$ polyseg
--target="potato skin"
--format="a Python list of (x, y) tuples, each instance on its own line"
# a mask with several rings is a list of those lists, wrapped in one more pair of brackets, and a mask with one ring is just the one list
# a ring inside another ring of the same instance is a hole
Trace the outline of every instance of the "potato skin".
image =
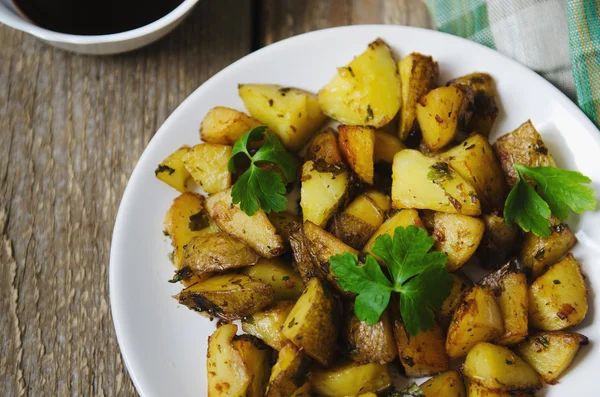
[(304, 387), (310, 376), (310, 367), (311, 359), (302, 350), (297, 348), (293, 343), (286, 341), (280, 351), (277, 361), (273, 367), (269, 380), (267, 391), (264, 397), (287, 397), (297, 395), (298, 390)]
[(338, 125), (338, 134), (339, 146), (343, 155), (347, 162), (356, 174), (366, 183), (373, 184), (374, 172), (374, 157), (373, 157), (375, 141), (375, 128), (358, 126)]
[(444, 301), (441, 307), (440, 312), (440, 317), (445, 317), (452, 316), (456, 310), (463, 299), (466, 293), (470, 291), (473, 285), (472, 281), (460, 271), (452, 273), (453, 279), (453, 285), (449, 295)]
[(166, 183), (170, 186), (183, 193), (187, 191), (187, 182), (189, 179), (190, 175), (183, 163), (182, 158), (188, 152), (190, 148), (184, 145), (171, 154), (161, 162), (155, 171), (155, 176), (160, 180)]
[(341, 153), (338, 143), (338, 138), (337, 133), (333, 128), (328, 127), (313, 138), (308, 147), (306, 155), (306, 160), (311, 160), (316, 163), (323, 162), (333, 166), (344, 167), (346, 166)]
[(453, 370), (441, 373), (431, 378), (420, 386), (423, 391), (425, 397), (466, 397), (464, 385), (460, 375), (457, 371)]
[(527, 391), (515, 391), (507, 392), (490, 390), (471, 382), (466, 382), (468, 383), (467, 392), (468, 397), (532, 397), (535, 395)]
[(496, 212), (487, 214), (483, 214), (482, 219), (485, 225), (485, 231), (483, 237), (476, 254), (480, 260), (481, 267), (492, 269), (497, 268), (497, 266), (506, 262), (516, 248), (518, 249), (517, 239), (520, 235), (520, 230), (517, 224), (506, 225), (505, 219)]
[(247, 132), (263, 124), (245, 113), (226, 107), (218, 106), (211, 109), (206, 115), (201, 123), (200, 130), (200, 137), (204, 142), (209, 143), (228, 145), (232, 145)]
[(233, 348), (238, 351), (250, 376), (251, 381), (246, 392), (245, 397), (262, 397), (264, 396), (271, 371), (270, 361), (271, 349), (267, 346), (259, 339), (250, 335), (245, 334), (234, 337), (232, 344)]
[(396, 358), (398, 353), (388, 310), (383, 312), (378, 322), (371, 326), (365, 322), (358, 319), (354, 313), (353, 304), (351, 304), (346, 315), (346, 323), (343, 331), (345, 340), (348, 345), (350, 358), (355, 362), (362, 364), (374, 362), (373, 363), (385, 364), (391, 362)]
[(217, 232), (217, 233), (201, 236), (196, 236), (185, 246), (182, 261), (182, 267), (188, 267), (194, 272), (200, 274), (210, 272), (222, 272), (227, 270), (239, 268), (256, 264), (259, 258), (257, 254), (244, 242), (224, 232)]
[(449, 358), (446, 352), (444, 335), (440, 326), (436, 322), (432, 329), (427, 331), (420, 331), (416, 336), (410, 335), (406, 332), (403, 322), (398, 318), (394, 318), (394, 334), (398, 350), (400, 361), (405, 370), (406, 376), (411, 377), (420, 377), (434, 374), (448, 370), (449, 362)]

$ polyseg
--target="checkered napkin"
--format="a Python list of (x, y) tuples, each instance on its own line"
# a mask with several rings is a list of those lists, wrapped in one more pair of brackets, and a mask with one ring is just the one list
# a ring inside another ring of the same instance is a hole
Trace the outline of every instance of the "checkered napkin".
[(438, 30), (466, 38), (495, 49), (536, 71), (559, 88), (572, 99), (576, 99), (579, 106), (596, 125), (600, 126), (600, 0), (424, 0), (430, 11), (435, 25)]

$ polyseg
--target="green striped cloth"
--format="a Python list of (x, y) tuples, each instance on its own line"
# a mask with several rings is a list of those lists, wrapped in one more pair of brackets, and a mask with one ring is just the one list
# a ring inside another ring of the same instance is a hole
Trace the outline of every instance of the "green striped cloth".
[(577, 100), (578, 105), (596, 125), (600, 127), (600, 0), (424, 0), (430, 11), (435, 25), (438, 30), (466, 38), (495, 49), (515, 59), (539, 73), (558, 87), (570, 97)]

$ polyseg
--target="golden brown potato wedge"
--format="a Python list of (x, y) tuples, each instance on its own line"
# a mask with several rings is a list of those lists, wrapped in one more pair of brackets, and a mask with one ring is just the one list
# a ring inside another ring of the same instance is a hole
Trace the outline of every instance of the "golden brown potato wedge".
[(475, 131), (487, 137), (490, 133), (493, 125), (498, 113), (498, 107), (496, 99), (497, 96), (493, 78), (489, 74), (477, 72), (454, 79), (448, 82), (447, 85), (456, 85), (460, 86), (465, 85), (473, 92), (474, 98), (474, 105), (473, 114), (470, 121), (467, 126), (467, 131), (471, 132)]
[(212, 316), (218, 317), (228, 321), (239, 319), (257, 312), (268, 306), (273, 300), (273, 288), (269, 285), (240, 274), (225, 274), (212, 277), (204, 281), (199, 282), (181, 291), (177, 297), (179, 303), (184, 305), (193, 310), (200, 312), (205, 312)]
[(277, 136), (288, 150), (295, 151), (300, 150), (325, 121), (326, 117), (321, 110), (315, 94), (296, 88), (285, 88), (277, 85), (259, 84), (239, 84), (239, 94), (251, 116), (268, 126), (270, 130)]
[(405, 370), (406, 376), (411, 377), (419, 377), (431, 375), (448, 370), (449, 362), (449, 358), (446, 352), (444, 335), (440, 326), (436, 322), (432, 329), (428, 331), (421, 331), (414, 336), (407, 333), (403, 324), (397, 317), (394, 322), (394, 333), (398, 350), (400, 361)]
[(475, 286), (466, 295), (454, 314), (448, 330), (446, 342), (446, 350), (450, 358), (464, 357), (478, 342), (492, 341), (504, 333), (503, 319), (495, 297), (489, 289), (481, 286)]
[(193, 147), (182, 157), (183, 163), (193, 179), (206, 193), (213, 194), (224, 190), (231, 186), (231, 175), (228, 169), (228, 163), (233, 147), (226, 145), (202, 143)]
[(459, 175), (473, 186), (481, 202), (482, 212), (488, 213), (494, 210), (502, 211), (508, 192), (503, 171), (495, 155), (492, 147), (484, 136), (477, 134), (469, 137), (460, 144), (436, 156), (450, 164), (450, 165)]
[(467, 392), (468, 390), (467, 396), (470, 397), (532, 397), (535, 395), (526, 391), (513, 391), (507, 392), (490, 390), (478, 385), (475, 383), (468, 382)]
[(438, 65), (431, 56), (427, 56), (415, 52), (402, 59), (398, 64), (398, 68), (401, 80), (402, 108), (400, 112), (399, 131), (399, 137), (403, 142), (411, 135), (418, 133), (419, 129), (416, 117), (416, 111), (417, 103), (421, 97), (425, 95), (432, 89), (436, 87), (439, 73)]
[(542, 166), (555, 167), (554, 161), (542, 139), (530, 120), (528, 120), (512, 132), (504, 135), (499, 138), (493, 146), (499, 160), (506, 176), (507, 183), (511, 187), (518, 182), (518, 176), (512, 164), (517, 163), (532, 167)]
[(259, 121), (249, 116), (245, 113), (226, 107), (218, 106), (213, 108), (207, 113), (202, 122), (200, 128), (200, 136), (203, 142), (226, 145), (232, 145), (247, 132), (263, 124)]
[(217, 233), (194, 237), (185, 246), (181, 266), (190, 268), (192, 272), (199, 274), (210, 272), (220, 272), (252, 265), (256, 264), (259, 258), (257, 254), (244, 242), (224, 232), (217, 232)]
[(465, 388), (461, 376), (457, 371), (452, 370), (450, 371), (444, 372), (433, 377), (420, 386), (424, 394), (424, 397), (466, 397)]
[(377, 230), (371, 237), (363, 249), (363, 252), (373, 255), (372, 249), (378, 237), (384, 234), (389, 234), (393, 239), (394, 232), (397, 227), (406, 227), (410, 225), (416, 226), (425, 228), (419, 217), (418, 211), (410, 209), (405, 209), (395, 213), (395, 214), (389, 217)]
[(362, 125), (378, 127), (386, 125), (395, 117), (401, 105), (400, 82), (396, 65), (389, 48), (380, 38), (368, 45), (367, 50), (357, 57), (345, 67), (338, 68), (338, 72), (332, 79), (318, 94), (319, 103), (325, 114), (341, 123), (349, 125)]
[(293, 214), (289, 212), (277, 212), (271, 211), (267, 216), (279, 235), (280, 235), (284, 243), (287, 247), (289, 240), (290, 232), (296, 222), (302, 222), (302, 214)]
[(559, 331), (553, 332), (546, 332), (535, 334), (530, 336), (518, 346), (518, 354), (530, 365), (534, 368), (546, 383), (551, 384), (556, 384), (561, 375), (570, 365), (579, 351), (580, 346), (588, 343), (588, 338), (578, 333), (570, 333)]
[(435, 242), (434, 246), (436, 250), (440, 251), (447, 255), (448, 259), (446, 266), (450, 271), (455, 271), (468, 261), (475, 252), (479, 245), (484, 233), (485, 227), (483, 221), (478, 218), (457, 214), (451, 214), (440, 212), (434, 212), (434, 229), (432, 235)]
[(450, 167), (448, 163), (430, 158), (415, 150), (408, 149), (399, 152), (394, 156), (392, 191), (392, 203), (395, 208), (404, 208), (427, 209), (450, 213), (456, 213), (473, 216), (481, 214), (480, 201), (473, 187)]
[(588, 308), (587, 296), (588, 292), (584, 277), (579, 264), (575, 259), (572, 254), (568, 254), (565, 258), (553, 266), (543, 275), (536, 279), (529, 289), (529, 319), (532, 326), (540, 330), (549, 331), (562, 330), (580, 323), (586, 316)]
[(313, 389), (318, 395), (326, 397), (357, 396), (362, 393), (383, 391), (392, 385), (392, 379), (387, 365), (383, 364), (372, 363), (360, 365), (353, 363), (349, 363), (330, 369), (314, 369), (312, 376)]
[(485, 226), (485, 230), (483, 238), (478, 248), (477, 255), (483, 268), (495, 268), (499, 265), (506, 262), (516, 248), (518, 248), (517, 239), (520, 236), (518, 224), (506, 225), (505, 219), (496, 212), (485, 214), (482, 217)]
[(232, 203), (231, 193), (231, 189), (229, 189), (210, 196), (206, 201), (206, 206), (209, 214), (212, 218), (222, 230), (244, 241), (260, 255), (267, 258), (274, 257), (282, 254), (285, 250), (282, 238), (263, 211), (259, 209), (253, 216), (249, 216), (240, 209), (239, 206)]
[(429, 151), (434, 152), (444, 147), (454, 140), (458, 133), (465, 130), (467, 124), (471, 116), (473, 104), (473, 97), (471, 91), (455, 86), (441, 87), (432, 90), (418, 100), (416, 108), (416, 117), (422, 134), (423, 142)]
[(358, 319), (354, 313), (352, 304), (347, 311), (352, 314), (347, 315), (346, 323), (343, 332), (344, 339), (348, 346), (350, 358), (355, 362), (363, 364), (372, 362), (375, 363), (385, 364), (394, 360), (397, 356), (398, 352), (395, 341), (389, 314), (387, 310), (383, 312), (378, 322), (371, 326), (365, 322)]
[(322, 162), (334, 166), (345, 167), (345, 165), (338, 142), (337, 132), (333, 128), (328, 127), (313, 138), (308, 147), (306, 154), (306, 160), (311, 160), (317, 163)]
[(393, 163), (393, 159), (395, 154), (400, 151), (406, 149), (406, 146), (395, 136), (380, 130), (375, 130), (375, 136), (373, 158), (375, 163), (383, 162), (391, 164)]
[(355, 173), (365, 182), (369, 184), (373, 184), (374, 172), (374, 157), (373, 157), (375, 138), (375, 130), (370, 127), (339, 125), (338, 130), (339, 147), (347, 162)]
[(554, 217), (550, 217), (551, 229), (551, 234), (547, 238), (536, 235), (530, 232), (526, 233), (519, 256), (521, 262), (534, 279), (540, 276), (552, 265), (560, 260), (576, 244), (577, 240), (575, 236), (567, 224)]
[(275, 302), (266, 309), (245, 317), (242, 319), (242, 328), (244, 332), (257, 337), (274, 349), (279, 351), (287, 340), (282, 333), (283, 327), (287, 316), (294, 306), (294, 302), (288, 301), (282, 301), (280, 302)]
[(466, 293), (468, 293), (473, 285), (472, 281), (467, 277), (460, 271), (452, 273), (453, 279), (453, 285), (449, 295), (444, 301), (441, 307), (440, 312), (440, 317), (447, 317), (453, 315), (456, 310), (463, 299)]
[(304, 221), (310, 221), (320, 226), (324, 227), (329, 219), (338, 209), (343, 203), (347, 193), (349, 181), (348, 173), (342, 169), (332, 172), (325, 170), (320, 170), (317, 164), (310, 160), (305, 162), (302, 168), (302, 177), (300, 205), (302, 209), (303, 217)]
[(265, 393), (271, 370), (270, 362), (271, 350), (259, 339), (250, 335), (241, 335), (235, 337), (231, 343), (234, 349), (238, 351), (246, 368), (251, 380), (244, 397), (263, 397)]
[(334, 358), (335, 348), (339, 327), (337, 315), (338, 305), (333, 295), (319, 278), (313, 278), (308, 283), (304, 291), (287, 317), (283, 330), (283, 335), (306, 353), (325, 367), (329, 366)]
[(295, 345), (288, 341), (283, 346), (279, 352), (277, 361), (273, 367), (269, 381), (267, 391), (264, 397), (285, 397), (297, 395), (298, 391), (305, 386), (310, 376), (310, 366), (311, 360), (302, 350), (297, 348)]
[(215, 330), (208, 340), (207, 366), (208, 388), (208, 397), (234, 397), (245, 396), (248, 389), (249, 389), (252, 378), (250, 371), (243, 359), (241, 353), (231, 344), (237, 332), (237, 326), (234, 324), (225, 324)]
[(261, 258), (256, 265), (247, 267), (241, 272), (256, 280), (261, 281), (272, 286), (274, 291), (274, 301), (296, 300), (301, 294), (304, 288), (304, 285), (301, 276), (296, 272), (280, 258)]
[(512, 345), (520, 342), (528, 335), (528, 292), (527, 279), (524, 273), (517, 270), (515, 263), (509, 262), (497, 271), (489, 275), (479, 283), (483, 285), (491, 289), (491, 290), (497, 298), (498, 305), (502, 314), (504, 329), (504, 333), (495, 340), (495, 343), (505, 346)]
[(160, 180), (166, 183), (170, 186), (183, 193), (183, 192), (187, 191), (187, 185), (190, 175), (183, 163), (182, 159), (188, 152), (190, 148), (187, 146), (181, 146), (179, 149), (172, 153), (159, 164), (155, 171), (155, 176)]
[(472, 348), (466, 358), (462, 369), (464, 374), (470, 381), (493, 391), (534, 390), (542, 387), (541, 381), (533, 368), (508, 348), (494, 345), (486, 342), (481, 342)]

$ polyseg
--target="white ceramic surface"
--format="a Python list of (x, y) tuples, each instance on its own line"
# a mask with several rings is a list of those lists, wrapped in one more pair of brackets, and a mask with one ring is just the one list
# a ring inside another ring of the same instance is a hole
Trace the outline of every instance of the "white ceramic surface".
[(30, 22), (16, 8), (11, 0), (0, 0), (0, 22), (13, 28), (30, 34), (53, 46), (66, 50), (78, 53), (98, 55), (107, 55), (130, 51), (147, 45), (161, 38), (175, 28), (191, 11), (199, 0), (185, 0), (175, 9), (163, 17), (145, 26), (124, 32), (104, 35), (77, 35), (61, 33), (45, 29)]
[[(600, 194), (600, 133), (579, 109), (568, 98), (534, 72), (494, 51), (469, 41), (433, 31), (407, 27), (370, 25), (337, 28), (301, 35), (275, 44), (254, 53), (231, 65), (205, 83), (181, 104), (158, 131), (139, 160), (123, 196), (113, 235), (110, 269), (111, 307), (118, 339), (127, 368), (140, 394), (145, 397), (172, 395), (184, 397), (206, 395), (205, 357), (208, 337), (215, 329), (215, 323), (179, 305), (172, 298), (182, 287), (167, 282), (174, 270), (168, 258), (170, 244), (163, 235), (163, 216), (178, 193), (155, 178), (154, 169), (161, 160), (183, 144), (193, 145), (199, 142), (199, 124), (208, 110), (217, 104), (242, 109), (243, 105), (237, 94), (237, 83), (272, 83), (303, 88), (315, 92), (333, 76), (336, 67), (344, 65), (376, 38), (381, 37), (394, 48), (397, 58), (416, 51), (432, 55), (440, 63), (440, 82), (474, 71), (487, 71), (496, 79), (501, 105), (501, 111), (491, 139), (513, 130), (529, 118), (539, 130), (559, 166), (581, 171), (593, 179), (592, 187)], [(575, 329), (590, 337), (591, 343), (582, 349), (572, 367), (563, 377), (559, 385), (547, 388), (539, 394), (554, 397), (569, 395), (597, 396), (599, 388), (595, 377), (600, 366), (600, 319), (596, 311), (600, 299), (600, 260), (600, 211), (594, 211), (568, 220), (580, 242), (573, 251), (581, 263), (592, 288), (589, 296), (590, 310), (585, 322)]]

